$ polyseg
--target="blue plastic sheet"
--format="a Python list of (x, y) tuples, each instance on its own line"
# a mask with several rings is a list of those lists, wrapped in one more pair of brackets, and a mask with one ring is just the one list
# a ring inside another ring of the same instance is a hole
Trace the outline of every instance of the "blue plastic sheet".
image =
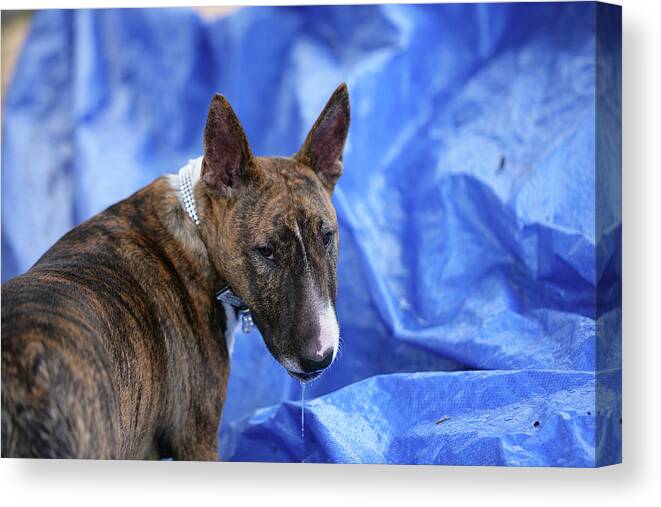
[[(254, 152), (266, 155), (294, 153), (336, 84), (347, 81), (352, 101), (352, 124), (345, 156), (345, 172), (334, 195), (341, 235), (338, 312), (344, 350), (329, 371), (306, 390), (305, 440), (300, 431), (300, 388), (269, 355), (257, 332), (237, 337), (220, 439), (222, 460), (549, 466), (593, 466), (621, 461), (621, 233), (619, 163), (620, 58), (619, 9), (587, 3), (247, 8), (209, 23), (188, 10), (43, 11), (36, 15), (6, 100), (2, 144), (2, 280), (26, 270), (63, 232), (166, 172), (172, 172), (201, 152), (202, 131), (210, 97), (219, 90), (228, 97), (242, 121)], [(595, 122), (611, 129), (602, 143)], [(607, 86), (596, 86), (599, 75), (607, 78)]]

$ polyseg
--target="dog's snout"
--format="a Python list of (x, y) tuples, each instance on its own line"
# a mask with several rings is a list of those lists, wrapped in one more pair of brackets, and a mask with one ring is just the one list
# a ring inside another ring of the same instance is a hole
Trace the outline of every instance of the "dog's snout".
[(319, 371), (324, 369), (330, 365), (333, 359), (333, 349), (329, 348), (324, 351), (322, 355), (315, 355), (311, 357), (301, 357), (299, 360), (302, 371), (306, 373), (311, 373)]
[(310, 311), (299, 315), (291, 330), (285, 343), (287, 347), (277, 359), (287, 370), (290, 375), (302, 382), (310, 382), (317, 378), (333, 363), (339, 349), (339, 329), (333, 306), (329, 301), (323, 306), (316, 301), (309, 306)]

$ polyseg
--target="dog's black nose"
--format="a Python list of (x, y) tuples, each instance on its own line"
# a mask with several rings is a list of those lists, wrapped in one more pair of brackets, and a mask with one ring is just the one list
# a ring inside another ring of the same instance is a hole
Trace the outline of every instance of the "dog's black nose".
[(321, 356), (317, 354), (314, 358), (300, 357), (300, 365), (303, 372), (308, 373), (316, 372), (322, 370), (330, 365), (333, 359), (333, 349), (329, 347)]

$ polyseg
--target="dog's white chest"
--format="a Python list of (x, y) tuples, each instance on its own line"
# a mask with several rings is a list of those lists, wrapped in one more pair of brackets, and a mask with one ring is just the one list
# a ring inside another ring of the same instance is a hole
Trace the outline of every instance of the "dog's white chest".
[(228, 351), (231, 357), (233, 349), (236, 331), (237, 331), (240, 323), (240, 319), (238, 317), (234, 307), (227, 303), (223, 302), (222, 301), (222, 305), (225, 312), (226, 318), (226, 325), (225, 338)]

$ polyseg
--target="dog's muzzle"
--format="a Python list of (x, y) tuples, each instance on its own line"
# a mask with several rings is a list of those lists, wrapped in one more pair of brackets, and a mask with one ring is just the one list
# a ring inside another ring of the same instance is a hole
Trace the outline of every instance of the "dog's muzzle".
[[(288, 368), (286, 363), (285, 366), (289, 374), (293, 377), (302, 382), (309, 382), (318, 378), (333, 361), (335, 354), (333, 349), (329, 348), (324, 353), (311, 358), (302, 357), (298, 359), (299, 368)], [(291, 360), (286, 362), (291, 364)]]

